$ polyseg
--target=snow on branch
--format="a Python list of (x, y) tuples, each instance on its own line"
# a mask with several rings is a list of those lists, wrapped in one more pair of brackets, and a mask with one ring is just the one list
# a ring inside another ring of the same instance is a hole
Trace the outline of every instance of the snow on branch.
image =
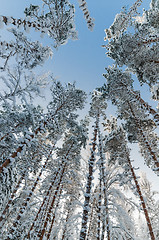
[(120, 12), (121, 13), (117, 14), (113, 23), (109, 28), (110, 29), (105, 29), (106, 37), (104, 39), (105, 41), (114, 38), (118, 38), (122, 32), (126, 31), (127, 28), (131, 19), (137, 12), (137, 8), (141, 5), (142, 1), (143, 0), (137, 0), (130, 9), (128, 13), (127, 14), (125, 10)]
[(30, 42), (24, 35), (22, 32), (19, 32), (14, 29), (11, 29), (10, 32), (12, 32), (16, 39), (15, 43), (14, 41), (9, 42), (3, 41), (0, 42), (0, 57), (5, 60), (4, 64), (0, 69), (5, 70), (11, 57), (17, 55), (18, 58), (17, 58), (20, 63), (21, 67), (24, 66), (24, 68), (32, 69), (33, 68), (44, 63), (47, 59), (53, 55), (51, 48), (47, 46), (43, 47), (38, 41), (34, 42)]
[(94, 27), (94, 19), (90, 17), (90, 15), (89, 11), (87, 7), (87, 4), (85, 0), (78, 0), (79, 4), (79, 6), (82, 10), (84, 15), (84, 17), (87, 23), (88, 28), (92, 31)]
[(34, 6), (31, 4), (29, 8), (26, 8), (24, 12), (26, 15), (25, 19), (5, 16), (0, 16), (0, 28), (3, 28), (4, 25), (10, 25), (10, 24), (18, 28), (23, 28), (25, 32), (29, 33), (31, 29), (35, 29), (33, 30), (38, 31), (41, 33), (41, 37), (46, 34), (51, 38), (53, 38), (56, 46), (66, 43), (69, 38), (77, 39), (77, 34), (75, 29), (74, 20), (74, 6), (72, 5), (67, 1), (62, 2), (50, 0), (49, 1), (45, 1), (43, 0), (44, 3), (41, 10), (39, 6)]

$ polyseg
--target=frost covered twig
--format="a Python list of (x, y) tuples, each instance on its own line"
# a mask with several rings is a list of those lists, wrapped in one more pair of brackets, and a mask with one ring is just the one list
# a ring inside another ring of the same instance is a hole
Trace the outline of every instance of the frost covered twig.
[(122, 12), (116, 15), (114, 22), (110, 27), (109, 29), (105, 29), (106, 37), (105, 36), (105, 41), (114, 38), (118, 38), (122, 32), (126, 30), (128, 26), (129, 22), (133, 16), (137, 13), (137, 8), (141, 5), (142, 1), (143, 0), (137, 0), (130, 9), (130, 11), (128, 13)]
[(93, 20), (90, 16), (89, 10), (88, 12), (87, 4), (85, 0), (78, 0), (79, 4), (79, 6), (82, 10), (84, 14), (84, 17), (87, 23), (89, 29), (92, 30), (93, 30), (94, 24), (94, 18)]

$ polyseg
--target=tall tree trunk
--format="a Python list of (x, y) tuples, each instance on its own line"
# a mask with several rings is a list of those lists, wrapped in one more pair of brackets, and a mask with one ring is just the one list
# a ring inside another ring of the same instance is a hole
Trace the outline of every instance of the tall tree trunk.
[(60, 201), (61, 194), (63, 189), (63, 185), (62, 185), (60, 190), (59, 195), (56, 206), (56, 208), (52, 217), (52, 219), (49, 231), (48, 230), (47, 240), (49, 240), (51, 235), (52, 228), (55, 220), (56, 215), (56, 211), (58, 208)]
[[(22, 207), (21, 207), (18, 215), (16, 219), (13, 223), (13, 226), (11, 227), (10, 234), (13, 235), (21, 217), (24, 212), (26, 207), (27, 207), (27, 205), (31, 198), (34, 192), (39, 181), (44, 169), (46, 168), (46, 165), (48, 161), (53, 150), (51, 150), (41, 170), (31, 190), (28, 196), (22, 205)], [(8, 237), (7, 240), (11, 239), (13, 238)]]
[(95, 153), (97, 142), (97, 131), (99, 123), (99, 112), (96, 117), (96, 125), (95, 123), (94, 131), (93, 136), (94, 134), (92, 145), (91, 156), (89, 160), (89, 171), (87, 181), (85, 197), (83, 212), (82, 223), (80, 234), (80, 240), (84, 240), (86, 239), (87, 231), (88, 216), (89, 210), (89, 205), (91, 194), (92, 183), (93, 177), (93, 173), (95, 158)]
[(39, 231), (38, 237), (39, 235), (39, 240), (42, 240), (44, 236), (47, 226), (51, 212), (54, 206), (55, 201), (60, 187), (64, 176), (64, 174), (66, 167), (67, 163), (65, 163), (63, 170), (61, 174), (59, 182), (54, 194), (49, 210), (48, 210), (46, 218), (42, 231)]
[[(5, 215), (8, 209), (9, 209), (15, 195), (20, 186), (20, 185), (24, 178), (26, 174), (24, 173), (20, 178), (17, 184), (14, 189), (12, 194), (11, 195), (9, 200), (5, 208), (2, 213), (1, 217), (0, 218), (0, 222), (5, 219)], [(1, 229), (3, 227), (0, 227), (0, 231)]]
[[(91, 212), (90, 217), (88, 230), (87, 235), (87, 240), (91, 239), (90, 238), (91, 226), (93, 218), (93, 212), (96, 204), (96, 200), (94, 197), (91, 208)], [(95, 191), (94, 190), (94, 192), (95, 192)]]
[(74, 143), (73, 141), (65, 156), (65, 160), (62, 162), (65, 162), (63, 168), (61, 172), (60, 178), (57, 186), (52, 200), (49, 210), (47, 213), (46, 219), (44, 223), (44, 225), (42, 231), (39, 231), (39, 240), (42, 240), (44, 236), (47, 226), (48, 220), (49, 222), (49, 217), (54, 206), (55, 201), (57, 197), (58, 192), (61, 186), (65, 171), (65, 170), (67, 166), (67, 162), (69, 155), (70, 152), (74, 144)]
[(100, 240), (101, 224), (101, 202), (102, 198), (101, 194), (102, 188), (101, 190), (102, 186), (101, 172), (100, 170), (100, 174), (99, 178), (100, 176), (99, 191), (99, 197), (98, 201), (97, 210), (98, 219), (97, 222), (98, 220), (97, 231), (97, 240)]
[(50, 192), (49, 197), (48, 195), (48, 199), (46, 199), (45, 203), (42, 210), (41, 209), (41, 214), (38, 219), (38, 223), (36, 225), (36, 229), (42, 229), (45, 221), (46, 219), (46, 217), (49, 207), (53, 193), (53, 188)]
[[(104, 159), (103, 154), (102, 140), (99, 127), (98, 126), (98, 130), (99, 146), (100, 163), (100, 170), (102, 177), (103, 183), (104, 189), (103, 187), (104, 199), (105, 212), (104, 216), (102, 229), (101, 240), (104, 240), (105, 232), (106, 230), (107, 232), (107, 239), (110, 240), (110, 230), (109, 215), (108, 202), (107, 191), (107, 187), (105, 173)], [(105, 227), (105, 223), (106, 221), (106, 225)]]
[(62, 235), (61, 240), (65, 240), (66, 233), (67, 229), (67, 225), (70, 215), (70, 209), (72, 201), (72, 199), (70, 199), (69, 205), (70, 205), (68, 209), (68, 210), (65, 222), (64, 229)]
[(150, 233), (151, 240), (155, 240), (155, 238), (152, 227), (148, 212), (146, 206), (144, 199), (142, 195), (141, 190), (139, 184), (137, 180), (137, 178), (135, 174), (134, 170), (129, 157), (128, 152), (127, 154), (127, 160), (132, 174), (136, 187), (137, 192), (139, 196), (141, 203), (145, 216), (147, 224), (149, 231), (149, 235)]
[(42, 203), (36, 216), (28, 232), (28, 239), (30, 238), (30, 234), (34, 227), (36, 222), (39, 217), (39, 215), (46, 201), (48, 196), (49, 196), (51, 189), (52, 189), (57, 178), (60, 173), (61, 172), (62, 172), (64, 168), (66, 163), (63, 161), (60, 166), (56, 172), (56, 173), (53, 179), (50, 184), (50, 186), (44, 198)]

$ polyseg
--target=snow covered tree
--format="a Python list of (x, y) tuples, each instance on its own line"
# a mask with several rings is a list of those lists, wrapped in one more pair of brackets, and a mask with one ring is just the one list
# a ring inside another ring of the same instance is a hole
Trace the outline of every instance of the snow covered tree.
[(53, 0), (42, 0), (42, 6), (34, 5), (31, 4), (27, 9), (26, 7), (25, 12), (24, 10), (25, 15), (24, 19), (18, 18), (20, 19), (17, 19), (13, 17), (1, 16), (0, 22), (2, 27), (3, 24), (8, 25), (12, 25), (16, 27), (17, 28), (22, 28), (26, 31), (24, 32), (29, 32), (30, 29), (33, 29), (42, 33), (43, 34), (47, 34), (49, 37), (54, 39), (55, 43), (55, 45), (59, 46), (59, 45), (64, 43), (68, 38), (73, 37), (73, 39), (76, 35), (73, 19), (74, 17), (74, 6), (67, 1), (68, 0), (63, 1), (63, 0), (59, 1)]
[[(137, 98), (132, 86), (133, 82), (132, 78), (128, 71), (124, 72), (115, 66), (107, 68), (107, 74), (104, 75), (107, 80), (107, 85), (103, 85), (102, 91), (105, 95), (106, 98), (111, 100), (113, 104), (117, 105), (118, 111), (118, 117), (126, 121), (125, 126), (126, 131), (127, 129), (128, 135), (128, 139), (131, 143), (137, 141), (139, 144), (140, 150), (145, 159), (147, 165), (153, 169), (157, 174), (159, 165), (158, 158), (159, 151), (157, 141), (158, 143), (158, 136), (154, 131), (157, 127), (158, 124), (155, 122), (154, 118), (159, 116), (156, 112), (155, 116), (152, 114), (153, 119), (149, 117), (149, 113), (148, 109), (144, 105), (140, 98)], [(151, 107), (151, 113), (153, 111)]]
[(147, 206), (147, 208), (149, 212), (150, 217), (154, 231), (154, 232), (156, 239), (159, 237), (159, 232), (158, 228), (159, 220), (158, 214), (159, 204), (158, 200), (156, 200), (155, 196), (159, 194), (157, 191), (153, 191), (152, 189), (152, 185), (151, 184), (148, 180), (145, 173), (143, 173), (141, 174), (140, 183), (141, 189), (143, 193), (143, 196)]
[[(97, 125), (95, 125), (95, 130), (97, 127), (97, 133), (98, 139), (93, 140), (93, 144), (95, 143), (98, 148), (98, 154), (99, 158), (98, 160), (94, 158), (94, 162), (90, 165), (90, 162), (88, 165), (88, 172), (89, 172), (87, 181), (86, 192), (84, 195), (85, 200), (84, 205), (82, 223), (82, 228), (80, 234), (80, 239), (105, 239), (106, 236), (108, 240), (113, 239), (135, 239), (135, 228), (132, 217), (130, 213), (134, 210), (135, 205), (132, 200), (127, 198), (124, 194), (123, 190), (124, 188), (123, 186), (128, 184), (128, 182), (131, 182), (131, 174), (130, 167), (128, 166), (126, 154), (124, 156), (124, 152), (123, 146), (125, 146), (123, 140), (117, 137), (117, 139), (113, 138), (113, 132), (115, 137), (116, 123), (115, 123), (108, 127), (111, 128), (112, 134), (106, 136), (104, 142), (100, 130), (100, 123)], [(95, 116), (96, 111), (98, 111), (105, 116), (105, 112), (106, 104), (101, 94), (95, 92), (93, 96), (90, 114), (91, 116)], [(98, 172), (100, 178), (93, 180), (93, 179)], [(88, 180), (91, 175), (91, 185)], [(105, 160), (105, 153), (109, 156)], [(92, 150), (90, 155), (92, 156)], [(96, 174), (93, 174), (95, 170)], [(92, 185), (95, 184), (95, 187)]]
[(157, 111), (152, 108), (149, 104), (144, 101), (141, 97), (140, 91), (134, 91), (133, 84), (132, 74), (135, 74), (141, 85), (144, 83), (148, 84), (154, 95), (156, 95), (159, 74), (158, 55), (158, 26), (156, 21), (156, 17), (158, 13), (158, 1), (152, 1), (149, 10), (144, 12), (141, 17), (137, 12), (137, 8), (141, 3), (143, 1), (137, 0), (128, 13), (124, 7), (121, 13), (116, 15), (114, 22), (109, 29), (106, 29), (106, 36), (105, 40), (109, 41), (107, 45), (105, 46), (107, 50), (107, 55), (114, 60), (114, 66), (106, 68), (107, 72), (104, 76), (108, 82), (101, 89), (107, 99), (111, 100), (118, 108), (118, 118), (125, 120), (125, 129), (127, 132), (128, 141), (133, 142), (138, 142), (142, 156), (143, 156), (147, 165), (158, 174), (159, 170), (159, 163), (158, 136), (155, 131), (158, 125), (159, 115)]
[[(158, 62), (158, 26), (159, 0), (152, 0), (148, 11), (144, 11), (141, 17), (136, 10), (141, 4), (142, 0), (137, 0), (128, 12), (125, 7), (116, 17), (111, 27), (105, 31), (107, 35), (105, 39), (109, 41), (106, 47), (108, 56), (114, 60), (114, 66), (106, 68), (107, 72), (104, 76), (107, 82), (102, 88), (93, 91), (90, 106), (89, 117), (95, 123), (90, 130), (93, 136), (90, 142), (90, 151), (87, 161), (83, 161), (84, 149), (88, 141), (88, 118), (79, 121), (78, 111), (83, 109), (86, 98), (85, 92), (75, 87), (75, 83), (63, 85), (47, 73), (41, 76), (35, 74), (36, 68), (43, 65), (48, 58), (53, 56), (52, 49), (48, 46), (44, 46), (38, 41), (29, 39), (29, 32), (34, 30), (52, 39), (54, 47), (59, 47), (70, 39), (77, 39), (77, 34), (74, 21), (75, 8), (72, 0), (42, 0), (40, 5), (31, 5), (25, 8), (23, 18), (0, 16), (0, 27), (11, 27), (9, 31), (14, 38), (10, 41), (0, 40), (0, 58), (2, 59), (0, 69), (0, 77), (2, 88), (0, 95), (0, 125), (1, 129), (0, 138), (0, 238), (7, 240), (45, 240), (77, 240), (137, 240), (142, 238), (155, 240), (159, 237), (158, 224), (158, 202), (154, 197), (155, 193), (151, 190), (151, 186), (145, 176), (139, 180), (131, 161), (131, 152), (126, 144), (137, 142), (147, 165), (158, 175), (159, 171), (159, 162), (158, 137), (156, 130), (159, 124), (159, 114), (141, 96), (140, 91), (136, 91), (133, 86), (134, 82), (132, 74), (135, 74), (141, 85), (148, 84), (154, 99), (158, 100), (158, 79), (159, 73)], [(36, 97), (43, 97), (43, 88), (50, 86), (51, 98), (45, 109), (39, 106), (34, 106), (33, 101)], [(79, 6), (83, 12), (88, 28), (92, 30), (95, 22), (91, 17), (85, 0), (79, 0)], [(117, 118), (107, 119), (106, 110), (110, 100), (117, 108)], [(137, 221), (133, 216), (133, 212), (137, 209), (143, 223), (141, 230), (136, 226)], [(128, 197), (126, 193), (130, 193), (132, 197)]]
[[(115, 63), (120, 66), (127, 66), (130, 72), (134, 73), (137, 77), (140, 82), (149, 84), (150, 87), (157, 83), (159, 75), (158, 67), (158, 40), (159, 42), (158, 33), (158, 13), (159, 9), (158, 0), (151, 2), (151, 6), (149, 10), (144, 12), (142, 16), (137, 15), (137, 6), (143, 2), (139, 0), (135, 2), (136, 6), (132, 6), (132, 11), (127, 13), (124, 9), (121, 13), (117, 15), (114, 22), (108, 31), (106, 29), (106, 39), (110, 40), (106, 47), (108, 50), (108, 56), (115, 60)], [(131, 25), (135, 33), (133, 33), (128, 30), (130, 25)]]
[[(42, 150), (41, 152), (37, 144), (37, 138), (40, 138), (40, 136), (43, 136), (43, 140), (41, 137), (40, 143), (41, 147), (46, 148), (45, 144), (48, 140), (53, 146), (66, 130), (76, 127), (75, 121), (73, 120), (77, 118), (77, 114), (73, 113), (77, 106), (82, 109), (83, 105), (83, 101), (85, 100), (85, 93), (80, 90), (76, 89), (74, 85), (69, 84), (67, 87), (63, 87), (60, 82), (55, 82), (52, 88), (52, 92), (53, 96), (52, 102), (48, 106), (48, 112), (42, 121), (38, 123), (39, 127), (35, 127), (32, 132), (27, 132), (26, 137), (24, 134), (24, 140), (20, 140), (21, 142), (19, 147), (15, 151), (12, 155), (12, 159), (16, 158), (14, 162), (15, 163), (11, 163), (10, 157), (2, 165), (2, 170), (4, 173), (4, 165), (6, 165), (5, 169), (8, 171), (6, 167), (10, 164), (10, 165), (14, 164), (14, 168), (20, 171), (18, 161), (19, 163), (19, 157), (23, 159), (18, 153), (21, 153), (25, 151), (26, 162), (25, 164), (25, 160), (22, 165), (23, 167), (23, 171), (25, 172), (27, 168), (27, 173), (29, 173), (30, 164), (28, 167), (29, 161), (27, 160), (30, 156), (30, 152), (33, 152), (32, 148), (35, 149), (34, 151), (41, 155), (40, 158), (42, 160), (46, 153)], [(25, 208), (33, 193), (36, 187), (41, 175), (44, 170), (46, 166), (42, 167), (41, 171), (37, 177), (37, 179), (33, 185), (28, 196), (24, 202), (20, 211), (19, 215), (17, 215), (17, 220), (13, 223), (13, 227), (10, 234), (14, 234), (15, 229), (21, 217), (22, 211), (24, 212)], [(31, 164), (32, 164), (38, 160), (35, 156), (30, 159), (32, 159)], [(78, 137), (82, 137), (81, 133)]]
[(85, 240), (87, 235), (87, 230), (88, 220), (90, 208), (90, 203), (92, 187), (94, 167), (95, 163), (95, 154), (97, 143), (97, 138), (98, 130), (100, 115), (105, 115), (105, 111), (104, 110), (106, 109), (107, 105), (104, 100), (103, 95), (96, 91), (95, 90), (92, 94), (92, 100), (89, 114), (90, 114), (91, 117), (95, 118), (95, 124), (93, 133), (93, 137), (91, 145), (92, 145), (90, 158), (88, 162), (88, 172), (86, 189), (85, 194), (85, 199), (83, 209), (83, 213), (81, 230), (80, 235), (80, 240)]
[(107, 141), (106, 148), (110, 152), (110, 156), (113, 155), (112, 159), (115, 165), (116, 161), (119, 163), (116, 165), (122, 166), (122, 167), (124, 171), (122, 173), (120, 170), (119, 174), (121, 177), (120, 181), (119, 179), (121, 185), (126, 183), (128, 187), (129, 185), (133, 178), (134, 183), (135, 183), (133, 187), (131, 187), (135, 192), (139, 198), (141, 203), (142, 209), (144, 213), (148, 228), (151, 239), (153, 240), (155, 239), (154, 232), (152, 226), (151, 219), (149, 216), (148, 208), (146, 204), (136, 175), (130, 159), (130, 155), (129, 150), (127, 147), (125, 136), (123, 129), (120, 128), (120, 129), (112, 131), (111, 135), (109, 136)]

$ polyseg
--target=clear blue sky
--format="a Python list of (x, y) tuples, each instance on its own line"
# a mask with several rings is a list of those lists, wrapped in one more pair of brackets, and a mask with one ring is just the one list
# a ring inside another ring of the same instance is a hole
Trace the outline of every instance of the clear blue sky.
[[(79, 40), (75, 41), (70, 40), (66, 45), (62, 46), (57, 50), (53, 49), (54, 53), (52, 60), (49, 60), (43, 67), (38, 69), (38, 74), (48, 71), (52, 72), (54, 76), (59, 78), (63, 82), (72, 82), (76, 81), (76, 85), (80, 88), (84, 90), (88, 93), (97, 87), (101, 86), (106, 80), (101, 76), (105, 71), (105, 67), (112, 64), (112, 61), (106, 57), (105, 53), (105, 49), (100, 46), (103, 44), (105, 44), (104, 39), (105, 36), (104, 29), (109, 27), (112, 23), (116, 14), (120, 12), (122, 6), (126, 6), (128, 8), (132, 6), (134, 0), (87, 0), (88, 8), (90, 12), (91, 17), (95, 18), (95, 27), (93, 32), (89, 31), (87, 27), (86, 23), (83, 17), (83, 13), (78, 7), (78, 0), (69, 0), (75, 4), (76, 10), (76, 25), (78, 32), (78, 36)], [(35, 5), (41, 4), (41, 0), (26, 0), (28, 1), (20, 0), (0, 0), (0, 15), (4, 15), (16, 17), (23, 17), (23, 12), (25, 7), (31, 3)], [(46, 37), (44, 39), (40, 39), (36, 33), (31, 32), (30, 38), (33, 39), (37, 38), (45, 45), (51, 45), (51, 40)], [(148, 172), (149, 178), (154, 180), (154, 186), (157, 190), (159, 182), (158, 178), (154, 177), (154, 173), (150, 170), (149, 172), (145, 166), (145, 171)], [(148, 88), (144, 87), (143, 94), (143, 98), (147, 101), (151, 102), (152, 105), (155, 106), (155, 102), (149, 101), (149, 93)], [(138, 9), (142, 10), (142, 8), (149, 9), (150, 0), (143, 0), (143, 5)], [(139, 155), (137, 151), (133, 151), (133, 157), (137, 159), (137, 163), (142, 162)], [(136, 81), (135, 85), (136, 89), (141, 87)], [(4, 35), (1, 37), (9, 38), (9, 37), (4, 31)]]

